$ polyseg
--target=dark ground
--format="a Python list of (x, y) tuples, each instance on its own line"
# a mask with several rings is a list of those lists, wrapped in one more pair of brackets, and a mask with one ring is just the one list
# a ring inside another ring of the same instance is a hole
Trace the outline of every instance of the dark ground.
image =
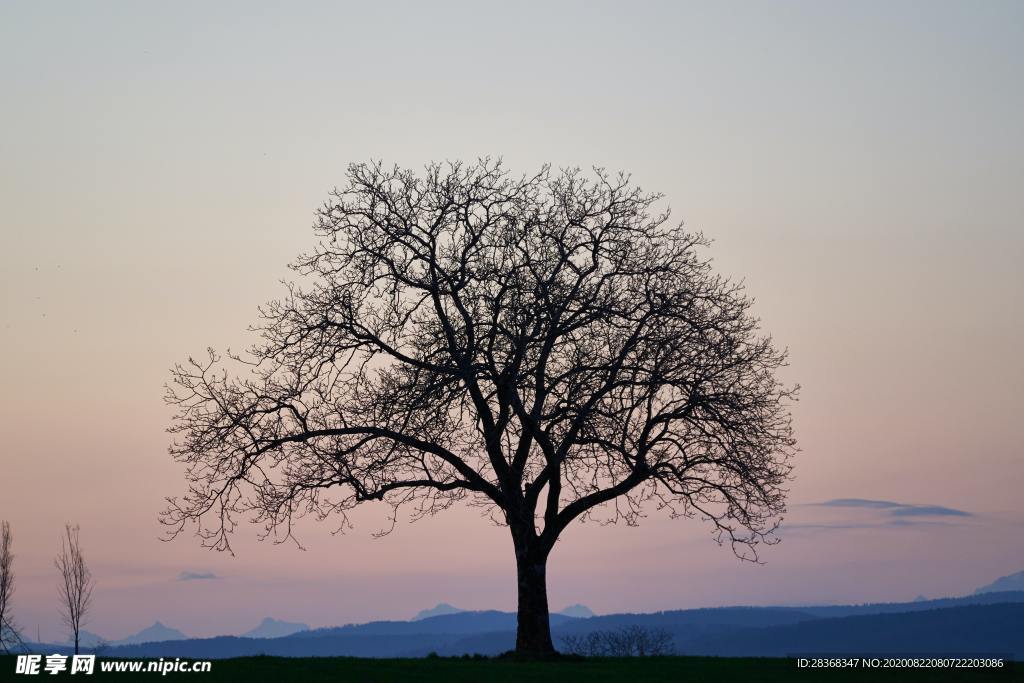
[[(157, 673), (100, 673), (99, 668), (91, 677), (76, 673), (73, 680), (110, 679), (124, 681), (134, 680), (189, 679), (200, 681), (232, 681), (284, 683), (290, 681), (340, 681), (386, 683), (392, 682), (499, 683), (548, 682), (627, 683), (684, 681), (688, 683), (739, 681), (771, 682), (776, 681), (1024, 681), (1024, 665), (1007, 661), (1005, 668), (989, 670), (950, 669), (845, 669), (813, 670), (797, 668), (794, 660), (778, 659), (688, 657), (600, 658), (546, 662), (520, 662), (495, 659), (434, 658), (416, 659), (302, 658), (246, 657), (213, 661), (211, 673), (171, 673), (164, 677)], [(0, 680), (62, 680), (70, 677), (67, 671), (54, 677), (41, 672), (38, 676), (15, 676), (15, 658), (0, 656)]]

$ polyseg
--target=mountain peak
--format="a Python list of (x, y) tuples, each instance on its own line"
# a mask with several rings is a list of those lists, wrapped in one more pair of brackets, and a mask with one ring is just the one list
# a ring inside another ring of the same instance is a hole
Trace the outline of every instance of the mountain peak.
[(432, 617), (459, 613), (467, 611), (456, 607), (448, 603), (443, 602), (437, 604), (435, 607), (418, 612), (411, 620), (416, 621)]
[(114, 641), (111, 645), (123, 645), (174, 640), (186, 640), (187, 636), (179, 630), (164, 625), (161, 621), (157, 620), (150, 626), (121, 640)]
[(301, 631), (309, 630), (309, 626), (304, 623), (283, 621), (268, 616), (263, 619), (256, 628), (241, 634), (241, 637), (252, 638), (276, 638), (288, 636)]
[(589, 618), (595, 616), (592, 610), (587, 606), (580, 604), (574, 604), (564, 608), (557, 613), (565, 616), (577, 618)]
[(1016, 573), (1001, 577), (991, 583), (981, 587), (974, 591), (974, 595), (993, 592), (1020, 591), (1024, 591), (1024, 570)]

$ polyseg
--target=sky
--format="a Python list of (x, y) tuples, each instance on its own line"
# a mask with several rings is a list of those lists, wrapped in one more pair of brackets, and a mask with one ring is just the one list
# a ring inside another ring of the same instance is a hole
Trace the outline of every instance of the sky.
[(765, 329), (792, 354), (782, 379), (803, 386), (793, 417), (800, 446), (780, 543), (762, 553), (763, 564), (740, 563), (699, 520), (671, 521), (653, 512), (638, 528), (573, 525), (555, 548), (549, 568), (549, 599), (555, 608), (581, 602), (600, 613), (721, 605), (898, 600), (963, 594), (1024, 567), (1024, 359), (1024, 225), (1024, 3), (902, 2), (598, 3), (302, 3), (4, 2), (0, 9), (0, 517), (13, 525), (16, 556), (15, 618), (34, 637), (61, 639), (53, 561), (65, 520), (80, 524), (83, 549), (98, 581), (88, 630), (117, 639), (159, 620), (195, 636), (244, 632), (266, 615), (320, 626), (411, 615), (442, 600), (468, 609), (515, 608), (513, 549), (507, 533), (469, 509), (456, 509), (374, 539), (386, 511), (370, 506), (355, 514), (355, 529), (336, 536), (329, 524), (307, 522), (299, 529), (304, 548), (256, 542), (256, 528), (239, 529), (234, 556), (204, 550), (193, 536), (160, 541), (163, 498), (183, 492), (182, 468), (167, 455), (171, 410), (161, 401), (171, 365), (207, 348), (244, 348), (259, 305), (281, 294), (287, 262), (314, 244), (313, 213), (353, 162), (378, 159), (416, 169), (433, 160), (499, 156), (517, 174), (546, 164), (627, 170), (643, 188), (664, 193), (675, 217), (710, 237), (717, 272), (745, 280)]

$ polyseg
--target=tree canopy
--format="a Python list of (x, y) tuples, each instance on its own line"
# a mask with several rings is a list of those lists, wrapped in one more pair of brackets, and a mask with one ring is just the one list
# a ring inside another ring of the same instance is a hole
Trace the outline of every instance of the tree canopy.
[(172, 454), (187, 466), (188, 494), (170, 501), (162, 520), (176, 533), (193, 521), (210, 546), (227, 550), (239, 514), (248, 514), (270, 533), (290, 535), (296, 515), (340, 516), (363, 501), (384, 501), (416, 518), (464, 500), (483, 507), (511, 529), (519, 563), (543, 563), (562, 530), (586, 514), (635, 524), (646, 500), (679, 516), (700, 516), (742, 557), (754, 558), (758, 543), (769, 542), (783, 509), (794, 443), (788, 407), (796, 392), (775, 377), (787, 357), (760, 329), (742, 285), (715, 274), (706, 255), (707, 239), (672, 222), (658, 195), (642, 192), (627, 175), (544, 168), (534, 175), (513, 176), (498, 161), (430, 164), (422, 174), (376, 163), (350, 165), (347, 180), (316, 213), (317, 246), (292, 264), (297, 276), (282, 298), (261, 308), (257, 342), (246, 354), (229, 357), (248, 366), (237, 372), (215, 352), (175, 367), (167, 399), (178, 408)]

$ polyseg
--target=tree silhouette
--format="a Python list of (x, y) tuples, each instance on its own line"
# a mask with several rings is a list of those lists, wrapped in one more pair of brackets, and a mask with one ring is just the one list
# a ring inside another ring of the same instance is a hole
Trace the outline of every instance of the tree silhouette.
[(318, 246), (291, 266), (304, 282), (287, 284), (287, 295), (260, 310), (259, 341), (246, 355), (228, 357), (250, 366), (235, 374), (217, 353), (175, 367), (167, 399), (178, 408), (171, 454), (187, 465), (188, 495), (171, 499), (162, 519), (174, 536), (192, 521), (208, 546), (226, 550), (240, 514), (250, 514), (269, 533), (288, 538), (296, 515), (341, 516), (363, 501), (384, 501), (418, 519), (465, 499), (485, 507), (511, 531), (518, 577), (518, 652), (535, 655), (553, 653), (546, 588), (546, 562), (560, 534), (577, 518), (594, 515), (635, 524), (646, 500), (676, 516), (703, 516), (739, 556), (756, 560), (756, 544), (770, 541), (783, 507), (794, 442), (787, 405), (795, 392), (774, 378), (786, 355), (760, 333), (742, 286), (714, 274), (701, 251), (709, 242), (653, 210), (661, 195), (644, 193), (621, 174), (542, 171), (518, 178), (487, 158), (474, 164), (430, 164), (422, 175), (377, 164), (351, 165), (344, 189), (336, 189), (317, 213)]
[(80, 629), (87, 619), (92, 603), (92, 592), (95, 582), (82, 553), (79, 538), (79, 527), (66, 522), (64, 535), (61, 541), (61, 550), (54, 563), (61, 576), (58, 588), (62, 619), (72, 635), (75, 655), (80, 653)]
[(25, 647), (12, 615), (12, 602), (15, 586), (15, 572), (13, 566), (13, 537), (8, 520), (1, 520), (0, 525), (0, 653), (9, 654), (16, 647)]

